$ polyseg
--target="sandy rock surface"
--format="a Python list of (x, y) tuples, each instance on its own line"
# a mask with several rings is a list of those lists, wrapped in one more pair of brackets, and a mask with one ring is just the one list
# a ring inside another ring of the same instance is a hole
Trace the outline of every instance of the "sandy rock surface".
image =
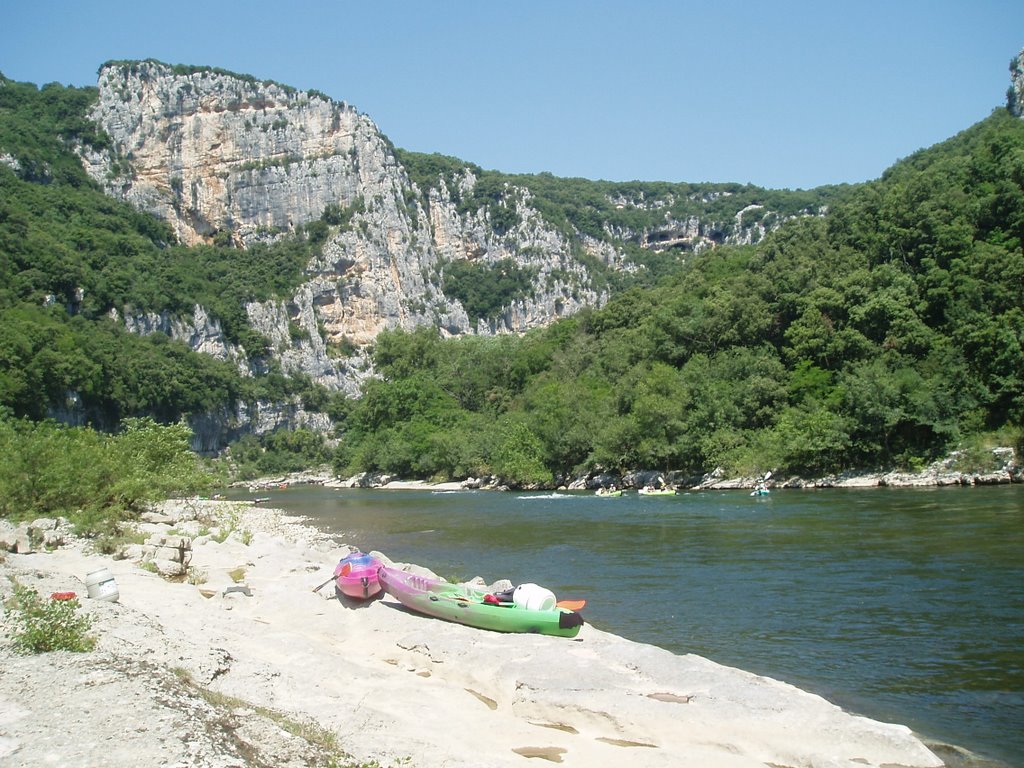
[[(586, 625), (576, 639), (492, 633), (411, 614), (388, 597), (361, 604), (337, 598), (331, 585), (314, 592), (349, 548), (272, 510), (223, 502), (204, 502), (198, 516), (229, 518), (233, 533), (221, 542), (196, 530), (189, 567), (195, 583), (169, 581), (133, 562), (93, 554), (77, 539), (51, 552), (5, 555), (0, 563), (0, 599), (11, 595), (11, 577), (43, 594), (74, 589), (95, 621), (96, 651), (81, 654), (62, 652), (17, 657), (0, 635), (0, 766), (155, 766), (324, 766), (341, 751), (344, 764), (441, 768), (525, 766), (550, 763), (591, 768), (698, 766), (702, 768), (940, 766), (944, 763), (905, 727), (860, 718), (788, 684), (623, 639)], [(86, 599), (85, 575), (103, 566), (115, 575), (120, 597), (117, 603)], [(194, 501), (176, 526), (187, 529), (198, 511)], [(181, 510), (170, 504), (161, 512), (174, 519)]]

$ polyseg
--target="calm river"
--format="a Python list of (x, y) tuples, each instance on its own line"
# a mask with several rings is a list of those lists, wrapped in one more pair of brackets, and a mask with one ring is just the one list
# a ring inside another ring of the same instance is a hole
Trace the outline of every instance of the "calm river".
[(777, 491), (760, 498), (739, 491), (693, 492), (670, 497), (597, 498), (591, 493), (540, 493), (377, 491), (301, 487), (270, 493), (272, 505), (306, 516), (319, 527), (362, 549), (382, 551), (394, 560), (421, 564), (450, 579), (484, 578), (541, 583), (563, 598), (586, 598), (585, 618), (596, 627), (679, 653), (696, 653), (721, 663), (790, 682), (871, 718), (904, 723), (926, 738), (952, 743), (1018, 768), (1024, 768), (1024, 485), (983, 488), (887, 489)]

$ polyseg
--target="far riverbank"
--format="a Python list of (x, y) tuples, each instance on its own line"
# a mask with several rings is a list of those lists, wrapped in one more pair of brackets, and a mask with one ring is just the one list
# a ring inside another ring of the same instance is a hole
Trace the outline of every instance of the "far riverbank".
[(672, 488), (678, 491), (752, 489), (762, 484), (768, 489), (874, 488), (879, 487), (899, 488), (960, 486), (965, 487), (1001, 485), (1024, 482), (1024, 468), (1012, 447), (1000, 447), (991, 450), (983, 466), (968, 466), (963, 456), (956, 452), (915, 472), (900, 470), (876, 471), (850, 471), (816, 477), (781, 476), (769, 470), (763, 475), (729, 478), (720, 469), (698, 477), (679, 472), (663, 472), (652, 470), (637, 470), (625, 473), (592, 473), (560, 482), (519, 487), (510, 486), (499, 477), (473, 477), (445, 482), (403, 479), (386, 473), (362, 473), (341, 479), (325, 467), (237, 482), (232, 487), (244, 487), (254, 491), (306, 484), (343, 488), (376, 488), (388, 490), (459, 490), (472, 489), (495, 490), (592, 490), (613, 485), (625, 489), (637, 489), (651, 486)]

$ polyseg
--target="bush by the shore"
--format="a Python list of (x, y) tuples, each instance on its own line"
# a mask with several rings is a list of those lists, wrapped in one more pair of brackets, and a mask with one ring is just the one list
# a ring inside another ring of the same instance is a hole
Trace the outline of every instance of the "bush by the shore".
[(218, 479), (201, 466), (198, 458), (190, 449), (191, 430), (183, 424), (160, 425), (149, 419), (128, 419), (120, 433), (109, 435), (84, 427), (69, 427), (50, 421), (17, 420), (0, 415), (0, 455), (5, 456), (0, 471), (0, 517), (16, 521), (35, 517), (63, 515), (69, 519), (80, 533), (92, 535), (114, 534), (120, 521), (137, 513), (145, 503), (177, 495), (191, 495), (208, 491)]

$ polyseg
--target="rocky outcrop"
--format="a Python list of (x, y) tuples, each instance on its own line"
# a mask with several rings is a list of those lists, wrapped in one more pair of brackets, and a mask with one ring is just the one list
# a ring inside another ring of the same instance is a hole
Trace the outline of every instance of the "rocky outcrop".
[(111, 319), (123, 322), (127, 330), (142, 335), (161, 333), (185, 343), (194, 351), (209, 355), (217, 359), (234, 363), (244, 374), (249, 371), (244, 352), (226, 340), (219, 321), (211, 317), (201, 305), (194, 305), (192, 316), (182, 315), (173, 315), (169, 312), (155, 313), (132, 312), (128, 307), (123, 313), (113, 309), (110, 314)]
[(25, 554), (41, 550), (49, 551), (62, 545), (67, 537), (72, 536), (72, 526), (66, 518), (38, 518), (31, 521), (24, 521), (16, 525), (5, 519), (0, 520), (0, 553), (7, 552)]
[(179, 577), (186, 574), (192, 555), (192, 541), (190, 537), (163, 533), (155, 533), (146, 539), (141, 548), (142, 552), (141, 561), (165, 578)]
[(225, 406), (219, 410), (191, 416), (187, 420), (193, 434), (192, 449), (204, 455), (215, 455), (227, 444), (247, 434), (251, 434), (260, 437), (281, 429), (291, 430), (303, 428), (326, 435), (331, 431), (331, 423), (327, 414), (306, 410), (298, 400), (293, 399), (286, 401), (259, 400), (251, 403), (243, 402)]
[[(468, 173), (451, 194), (444, 186), (421, 193), (409, 180), (389, 144), (370, 119), (349, 106), (322, 96), (213, 70), (190, 70), (149, 62), (107, 64), (100, 72), (98, 101), (91, 115), (112, 138), (113, 151), (83, 155), (89, 173), (111, 194), (169, 222), (178, 238), (189, 245), (228, 235), (241, 248), (288, 232), (320, 218), (328, 207), (356, 211), (347, 224), (334, 226), (321, 252), (307, 267), (308, 280), (288, 298), (251, 304), (246, 308), (252, 327), (268, 338), (285, 374), (304, 374), (320, 385), (354, 394), (369, 371), (362, 350), (384, 329), (433, 325), (447, 335), (521, 332), (604, 301), (605, 295), (591, 289), (587, 268), (573, 256), (573, 244), (545, 224), (521, 190), (507, 196), (519, 222), (514, 231), (496, 235), (485, 210), (460, 214), (455, 202), (476, 183)], [(468, 259), (489, 265), (509, 258), (535, 272), (537, 289), (487, 322), (470, 318), (461, 304), (441, 291), (439, 275), (445, 262)], [(251, 372), (245, 349), (233, 348), (201, 306), (188, 318), (122, 311), (126, 327), (140, 333), (162, 332)], [(619, 258), (604, 252), (606, 263)]]
[(268, 82), (262, 83), (210, 70), (180, 72), (152, 61), (106, 65), (99, 74), (99, 100), (92, 114), (114, 141), (115, 155), (89, 157), (91, 172), (111, 193), (169, 222), (182, 242), (194, 245), (220, 229), (229, 229), (242, 243), (313, 219), (330, 203), (348, 204), (366, 187), (394, 178), (394, 159), (371, 121), (347, 105)]
[(754, 476), (730, 476), (721, 467), (702, 475), (693, 475), (679, 471), (663, 472), (652, 470), (636, 470), (624, 473), (593, 473), (577, 477), (564, 483), (568, 490), (591, 490), (612, 485), (627, 489), (637, 489), (647, 486), (702, 490), (729, 490), (752, 489), (762, 484), (767, 488), (808, 489), (825, 488), (922, 487), (999, 485), (1024, 482), (1024, 468), (1013, 447), (996, 447), (972, 456), (958, 450), (918, 471), (895, 470), (870, 472), (853, 471), (816, 477), (758, 475)]
[(1008, 108), (1011, 114), (1024, 119), (1024, 49), (1010, 62), (1011, 85), (1007, 94)]

